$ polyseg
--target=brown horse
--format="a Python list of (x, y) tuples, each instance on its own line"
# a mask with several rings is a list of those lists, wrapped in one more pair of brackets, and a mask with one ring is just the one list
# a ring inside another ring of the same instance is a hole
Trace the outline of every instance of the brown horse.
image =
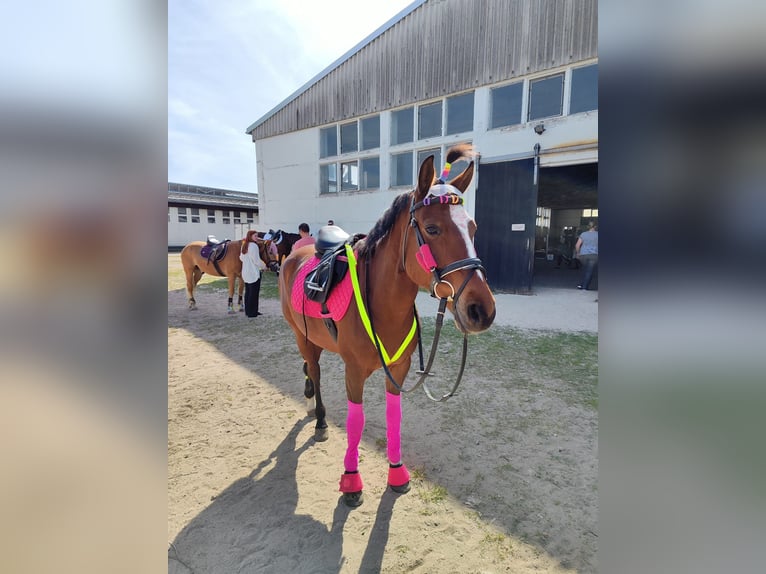
[[(228, 281), (228, 310), (229, 314), (234, 314), (233, 297), (236, 282), (238, 278), (238, 303), (239, 311), (245, 311), (242, 304), (244, 287), (244, 282), (241, 277), (242, 263), (239, 257), (242, 245), (246, 238), (229, 242), (225, 256), (221, 260), (214, 262), (208, 262), (207, 258), (201, 255), (201, 250), (207, 243), (202, 241), (195, 241), (186, 245), (181, 253), (181, 260), (186, 277), (187, 289), (190, 310), (196, 309), (196, 301), (194, 297), (194, 289), (205, 272), (213, 276), (226, 277)], [(259, 247), (259, 253), (262, 260), (271, 271), (278, 271), (279, 267), (277, 260), (272, 256), (265, 241), (252, 237)], [(247, 238), (254, 236), (255, 232), (248, 232)]]
[[(437, 297), (446, 299), (458, 329), (464, 333), (477, 333), (488, 329), (495, 317), (495, 302), (472, 243), (476, 225), (464, 209), (462, 194), (471, 182), (474, 171), (473, 160), (464, 172), (445, 185), (449, 165), (435, 186), (434, 157), (430, 155), (421, 166), (416, 190), (398, 196), (365, 238), (345, 250), (349, 256), (350, 274), (355, 273), (351, 254), (355, 254), (358, 280), (353, 297), (362, 303), (353, 302), (336, 325), (337, 340), (321, 319), (307, 316), (294, 309), (291, 299), (291, 288), (302, 289), (302, 285), (292, 286), (299, 269), (314, 258), (314, 246), (299, 248), (283, 262), (280, 275), (280, 294), (283, 313), (294, 334), (303, 359), (307, 398), (314, 397), (316, 418), (315, 440), (322, 441), (328, 438), (325, 408), (321, 400), (319, 359), (323, 350), (338, 353), (345, 363), (345, 385), (348, 403), (347, 426), (347, 448), (340, 488), (347, 506), (358, 506), (362, 501), (362, 481), (358, 469), (358, 448), (364, 427), (363, 390), (366, 379), (385, 362), (390, 375), (386, 382), (387, 453), (389, 461), (388, 483), (395, 492), (408, 492), (409, 473), (402, 462), (400, 444), (401, 405), (400, 392), (411, 363), (411, 356), (417, 345), (414, 301), (420, 286), (429, 290)], [(471, 146), (457, 146), (448, 150), (447, 163), (472, 155)]]
[(258, 232), (258, 236), (262, 239), (269, 238), (265, 240), (272, 242), (276, 249), (279, 263), (281, 264), (284, 260), (291, 252), (294, 243), (300, 239), (300, 235), (296, 233), (291, 233), (278, 229), (277, 231), (269, 230), (269, 232)]

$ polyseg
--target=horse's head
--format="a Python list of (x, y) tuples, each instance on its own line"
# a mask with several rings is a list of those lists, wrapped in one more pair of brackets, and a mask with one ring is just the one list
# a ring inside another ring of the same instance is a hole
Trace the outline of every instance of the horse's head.
[(273, 252), (271, 248), (271, 241), (269, 240), (258, 239), (256, 242), (259, 248), (259, 254), (261, 259), (269, 270), (273, 272), (279, 272), (280, 268), (279, 262), (277, 257)]
[(435, 179), (434, 156), (429, 156), (421, 165), (417, 187), (412, 193), (409, 224), (416, 240), (408, 242), (405, 260), (406, 271), (412, 280), (438, 297), (448, 299), (448, 307), (453, 313), (458, 329), (465, 333), (476, 333), (487, 329), (492, 323), (496, 314), (494, 297), (488, 286), (484, 270), (477, 256), (473, 241), (477, 227), (464, 208), (462, 195), (471, 183), (474, 171), (474, 161), (459, 175), (445, 184), (450, 163), (464, 157), (471, 157), (472, 152), (470, 146), (454, 146), (448, 151), (446, 164), (440, 180)]

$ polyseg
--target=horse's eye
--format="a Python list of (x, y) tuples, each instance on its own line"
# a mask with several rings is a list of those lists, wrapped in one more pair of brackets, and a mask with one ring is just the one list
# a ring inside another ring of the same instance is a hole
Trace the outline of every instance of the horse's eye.
[(438, 227), (434, 225), (427, 225), (425, 229), (428, 235), (436, 236), (439, 235), (440, 231)]

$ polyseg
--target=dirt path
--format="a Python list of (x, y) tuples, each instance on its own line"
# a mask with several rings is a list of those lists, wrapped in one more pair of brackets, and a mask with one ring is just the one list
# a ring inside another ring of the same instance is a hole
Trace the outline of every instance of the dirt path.
[(300, 357), (275, 299), (261, 299), (262, 318), (225, 315), (225, 294), (201, 291), (197, 296), (199, 311), (188, 312), (183, 290), (168, 292), (168, 406), (169, 572), (226, 573), (439, 572), (595, 572), (597, 531), (597, 412), (569, 400), (559, 380), (540, 380), (535, 373), (523, 373), (516, 378), (529, 384), (505, 385), (502, 368), (494, 376), (467, 370), (461, 395), (436, 406), (418, 392), (403, 399), (402, 451), (414, 478), (411, 493), (399, 496), (386, 489), (384, 389), (379, 372), (370, 379), (365, 390), (366, 427), (360, 451), (360, 468), (365, 484), (365, 503), (352, 511), (339, 502), (338, 484), (345, 450), (345, 399), (342, 364), (337, 356), (325, 353), (322, 358), (323, 387), (331, 438), (323, 444), (312, 441), (314, 421), (306, 418)]

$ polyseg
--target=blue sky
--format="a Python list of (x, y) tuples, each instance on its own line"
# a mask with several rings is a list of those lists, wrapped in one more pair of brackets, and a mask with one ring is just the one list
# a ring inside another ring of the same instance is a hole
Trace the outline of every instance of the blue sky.
[(255, 147), (245, 129), (409, 4), (413, 0), (389, 0), (385, 2), (365, 0), (252, 0), (185, 1), (170, 0), (168, 7), (168, 181), (246, 191), (257, 191)]

